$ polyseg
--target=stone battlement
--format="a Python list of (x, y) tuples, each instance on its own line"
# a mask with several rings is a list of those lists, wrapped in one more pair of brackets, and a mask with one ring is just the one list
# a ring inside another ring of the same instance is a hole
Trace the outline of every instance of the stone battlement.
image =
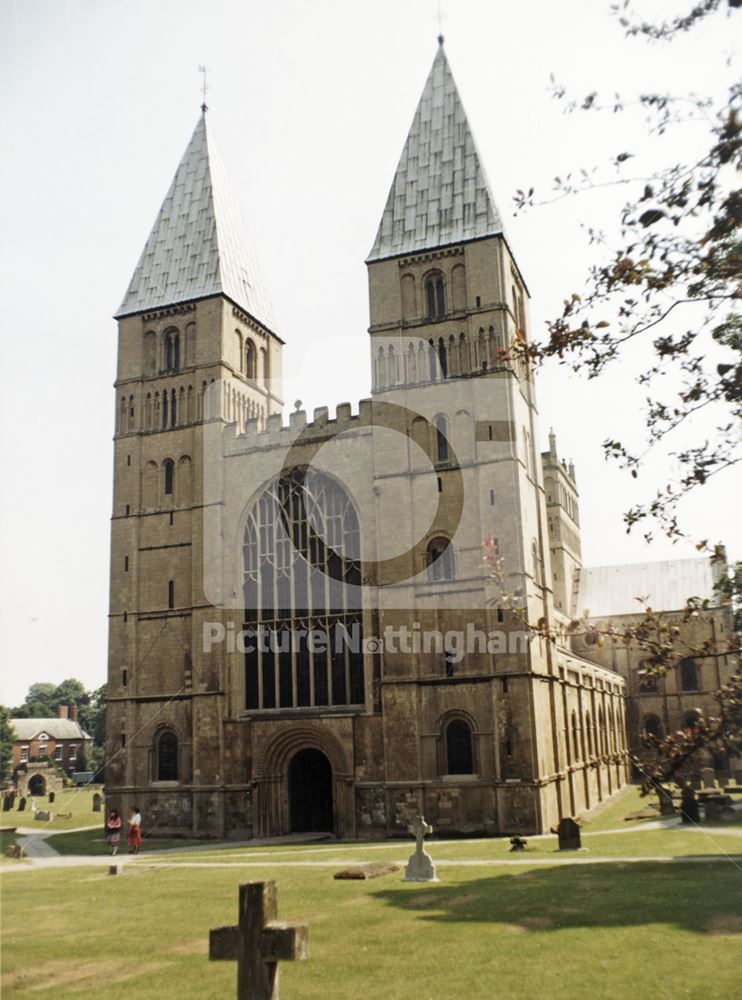
[(330, 417), (330, 407), (316, 407), (313, 412), (313, 421), (307, 421), (307, 410), (301, 409), (290, 413), (289, 424), (284, 424), (282, 414), (275, 414), (268, 417), (262, 429), (257, 418), (250, 418), (245, 421), (244, 431), (240, 432), (236, 422), (228, 423), (224, 430), (226, 453), (244, 452), (245, 448), (289, 447), (301, 433), (303, 440), (314, 438), (321, 439), (333, 434), (362, 429), (371, 425), (373, 402), (371, 398), (360, 399), (357, 413), (353, 414), (351, 403), (345, 402), (337, 404), (334, 418)]

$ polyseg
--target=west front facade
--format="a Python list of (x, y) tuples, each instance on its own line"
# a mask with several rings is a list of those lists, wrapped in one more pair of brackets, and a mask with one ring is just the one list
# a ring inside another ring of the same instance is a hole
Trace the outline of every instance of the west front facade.
[(615, 668), (542, 636), (566, 626), (572, 613), (566, 595), (581, 561), (576, 506), (551, 511), (545, 490), (533, 374), (510, 347), (529, 336), (526, 282), (511, 252), (440, 40), (368, 260), (372, 397), (283, 419), (281, 340), (203, 110), (117, 315), (119, 331), (109, 654), (107, 795), (121, 812), (137, 803), (151, 833), (243, 838), (316, 830), (351, 838), (401, 835), (419, 812), (440, 832), (505, 834), (546, 832), (564, 816), (583, 814), (615, 793), (627, 780), (625, 679)]

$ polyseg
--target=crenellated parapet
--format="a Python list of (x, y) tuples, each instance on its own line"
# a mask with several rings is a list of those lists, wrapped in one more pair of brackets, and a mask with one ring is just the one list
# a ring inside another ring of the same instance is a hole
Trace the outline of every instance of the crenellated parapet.
[(312, 421), (307, 421), (307, 410), (297, 409), (289, 415), (289, 422), (285, 423), (282, 414), (269, 415), (263, 424), (258, 418), (246, 419), (243, 431), (235, 421), (227, 423), (224, 429), (224, 439), (225, 455), (242, 453), (253, 448), (262, 450), (266, 448), (288, 448), (301, 434), (302, 442), (309, 444), (313, 441), (321, 442), (342, 433), (356, 431), (373, 425), (373, 400), (364, 399), (359, 402), (357, 413), (353, 413), (352, 404), (347, 402), (337, 404), (334, 417), (330, 417), (330, 408), (325, 406), (314, 408)]

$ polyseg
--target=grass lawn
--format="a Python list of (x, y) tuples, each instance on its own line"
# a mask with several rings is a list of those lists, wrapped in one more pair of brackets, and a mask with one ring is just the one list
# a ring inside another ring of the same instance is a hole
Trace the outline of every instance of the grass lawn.
[[(626, 817), (657, 804), (657, 797), (653, 795), (642, 797), (638, 786), (630, 785), (619, 791), (609, 804), (600, 809), (595, 817), (585, 821), (583, 825), (583, 831), (592, 831), (635, 827), (651, 820), (636, 820), (626, 821)], [(659, 819), (660, 815), (658, 810), (654, 819)]]
[[(708, 834), (678, 826), (669, 830), (651, 831), (630, 831), (625, 834), (599, 834), (583, 836), (583, 849), (575, 854), (558, 851), (556, 837), (540, 840), (530, 839), (526, 853), (512, 853), (507, 838), (467, 841), (429, 842), (429, 851), (436, 861), (456, 862), (479, 861), (562, 861), (571, 857), (587, 861), (594, 858), (715, 857), (733, 856), (742, 863), (742, 837), (733, 833)], [(265, 862), (303, 864), (337, 862), (347, 864), (353, 861), (406, 861), (412, 849), (410, 841), (383, 844), (350, 844), (240, 849), (226, 848), (208, 852), (195, 851), (168, 858), (168, 864), (203, 862), (248, 862), (253, 865)], [(56, 836), (51, 845), (57, 846)], [(167, 846), (179, 846), (176, 842)]]
[[(102, 785), (66, 789), (57, 794), (53, 803), (49, 805), (47, 796), (33, 796), (37, 810), (50, 811), (52, 820), (39, 822), (34, 819), (34, 815), (30, 810), (30, 800), (22, 813), (16, 808), (1, 815), (3, 825), (20, 826), (46, 831), (67, 830), (83, 827), (102, 827), (104, 819), (104, 812), (95, 813), (92, 808), (94, 792), (102, 793)], [(60, 813), (67, 818), (60, 818)]]
[(0, 834), (0, 857), (4, 861), (9, 860), (4, 857), (6, 850), (16, 844), (16, 833), (4, 832)]
[[(108, 855), (108, 848), (102, 826), (96, 828), (66, 833), (55, 834), (48, 839), (49, 845), (62, 855)], [(145, 837), (142, 848), (144, 854), (155, 851), (173, 848), (198, 845), (203, 846), (203, 840), (195, 840), (180, 838), (149, 838)], [(119, 854), (126, 854), (128, 850), (125, 829), (122, 833)]]
[(405, 884), (397, 873), (372, 881), (333, 881), (331, 868), (271, 868), (272, 852), (264, 852), (265, 864), (259, 871), (224, 868), (148, 867), (145, 858), (114, 879), (92, 867), (3, 873), (3, 997), (35, 997), (52, 990), (57, 1000), (130, 997), (133, 990), (140, 998), (177, 997), (181, 1000), (213, 1000), (234, 995), (235, 970), (233, 964), (207, 962), (208, 929), (236, 921), (237, 886), (250, 878), (276, 878), (279, 888), (280, 918), (310, 922), (310, 961), (284, 964), (281, 975), (284, 996), (312, 1000), (363, 996), (369, 1000), (593, 1000), (598, 997), (608, 1000), (674, 1000), (678, 996), (720, 1000), (740, 995), (739, 947), (742, 937), (739, 903), (742, 875), (728, 861), (545, 866), (483, 867), (456, 865), (441, 868), (439, 884)]

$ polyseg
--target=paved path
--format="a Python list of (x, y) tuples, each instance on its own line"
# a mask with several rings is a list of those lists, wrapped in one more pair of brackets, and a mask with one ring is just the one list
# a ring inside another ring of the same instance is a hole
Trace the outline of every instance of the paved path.
[(46, 841), (46, 835), (35, 834), (33, 835), (23, 835), (17, 837), (17, 842), (22, 849), (26, 857), (34, 859), (45, 858), (57, 858), (61, 857), (57, 851)]
[[(64, 831), (54, 830), (44, 831), (26, 827), (17, 827), (17, 842), (24, 850), (26, 861), (0, 866), (0, 873), (11, 871), (27, 871), (39, 867), (51, 867), (108, 866), (112, 864), (126, 865), (146, 861), (149, 865), (157, 858), (175, 855), (182, 856), (191, 853), (206, 853), (219, 850), (277, 846), (294, 846), (302, 844), (322, 843), (332, 839), (329, 835), (312, 833), (278, 836), (258, 841), (227, 841), (219, 842), (207, 841), (202, 844), (170, 848), (148, 853), (146, 838), (143, 845), (144, 854), (135, 857), (127, 854), (124, 844), (124, 854), (110, 855), (61, 855), (46, 839), (60, 833), (82, 832), (92, 828), (82, 827)], [(167, 861), (162, 861), (161, 867), (167, 867)]]
[[(366, 863), (367, 857), (354, 860), (346, 857), (322, 860), (288, 861), (177, 861), (160, 860), (153, 855), (146, 857), (135, 857), (120, 856), (115, 858), (95, 856), (76, 856), (40, 858), (5, 866), (0, 870), (3, 874), (53, 868), (97, 867), (107, 870), (110, 864), (147, 870), (182, 868), (196, 869), (211, 868), (257, 869), (265, 871), (266, 867), (277, 868), (334, 868)], [(672, 864), (729, 862), (742, 874), (742, 854), (731, 857), (724, 855), (651, 856), (597, 857), (579, 853), (564, 855), (556, 855), (549, 858), (521, 855), (513, 859), (435, 859), (436, 867), (520, 867), (525, 866), (639, 864), (647, 862)], [(388, 862), (404, 866), (409, 858), (405, 857)]]
[[(366, 863), (368, 850), (389, 850), (390, 843), (364, 845), (361, 849), (364, 856), (356, 859), (347, 855), (359, 845), (335, 843), (313, 848), (313, 853), (332, 855), (322, 859), (291, 858), (279, 861), (275, 854), (263, 855), (256, 849), (266, 846), (292, 846), (326, 840), (322, 838), (292, 835), (264, 841), (224, 842), (147, 852), (145, 843), (144, 853), (137, 856), (118, 855), (113, 859), (107, 855), (59, 855), (45, 840), (45, 836), (35, 833), (32, 850), (27, 851), (27, 860), (2, 866), (2, 873), (28, 871), (40, 868), (95, 867), (105, 868), (114, 863), (124, 868), (132, 865), (141, 869), (188, 868), (264, 868), (268, 866), (284, 868), (332, 868)], [(704, 839), (719, 835), (742, 839), (742, 829), (725, 827), (710, 828), (679, 825), (672, 829), (695, 834), (699, 839), (699, 853), (695, 855), (607, 856), (593, 856), (589, 852), (561, 853), (555, 850), (552, 857), (535, 857), (527, 852), (511, 858), (434, 859), (438, 866), (488, 867), (532, 865), (598, 864), (655, 862), (672, 863), (704, 863), (727, 860), (742, 872), (742, 854), (701, 854)], [(235, 851), (253, 848), (250, 854), (221, 854), (218, 860), (188, 861), (187, 854), (222, 851), (226, 848)], [(461, 841), (434, 841), (429, 845), (434, 852), (437, 846), (461, 845)], [(479, 838), (466, 842), (472, 846), (492, 843), (492, 838)], [(627, 833), (647, 829), (643, 826), (626, 828), (611, 832)], [(533, 840), (555, 839), (552, 833), (527, 838)], [(604, 835), (608, 830), (582, 834), (584, 838)], [(406, 856), (393, 862), (404, 866), (407, 860)]]

